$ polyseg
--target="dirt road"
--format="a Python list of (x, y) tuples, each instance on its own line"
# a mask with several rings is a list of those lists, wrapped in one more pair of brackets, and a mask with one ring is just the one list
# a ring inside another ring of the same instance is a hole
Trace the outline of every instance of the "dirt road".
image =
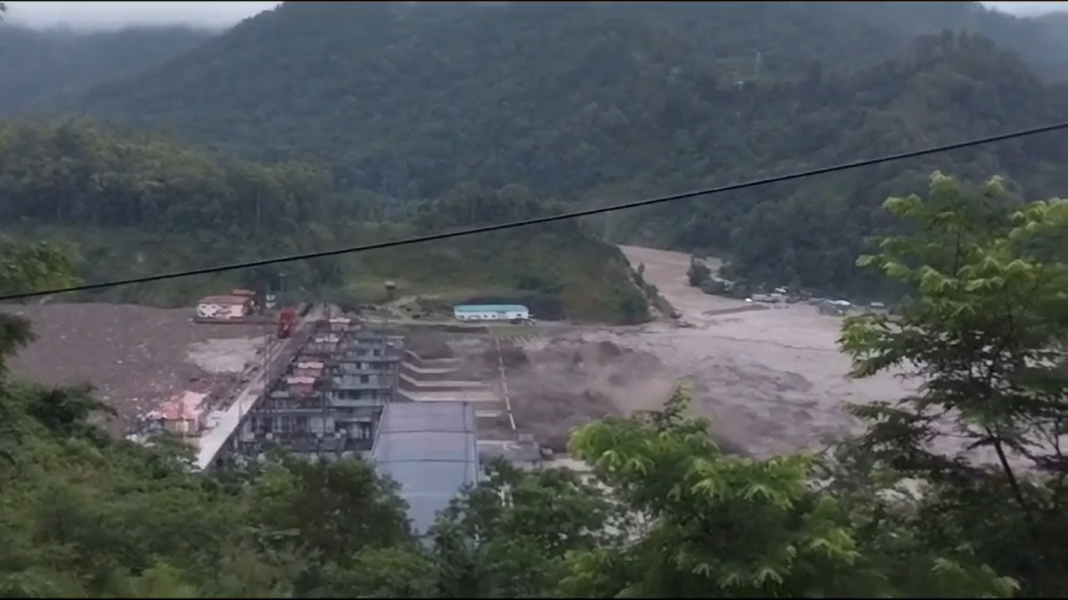
[[(657, 286), (665, 297), (680, 314), (683, 319), (695, 324), (704, 321), (707, 316), (705, 312), (748, 306), (742, 301), (710, 296), (688, 284), (689, 255), (675, 252), (632, 246), (620, 246), (633, 268), (637, 269), (640, 265), (644, 265), (644, 279)], [(714, 259), (705, 259), (705, 263), (714, 271), (721, 266), (721, 261)]]

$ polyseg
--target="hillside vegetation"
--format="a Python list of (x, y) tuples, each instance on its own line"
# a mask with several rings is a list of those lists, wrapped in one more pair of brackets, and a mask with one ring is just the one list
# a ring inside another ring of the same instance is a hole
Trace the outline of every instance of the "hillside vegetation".
[[(1068, 88), (1045, 82), (1027, 62), (1058, 56), (1057, 22), (1016, 19), (966, 3), (522, 3), (500, 6), (370, 3), (285, 3), (153, 70), (96, 88), (63, 106), (139, 127), (162, 128), (218, 152), (260, 161), (306, 160), (328, 169), (336, 189), (358, 192), (400, 213), (415, 200), (440, 197), (467, 180), (495, 190), (514, 183), (566, 203), (610, 203), (643, 195), (715, 185), (944, 143), (1064, 119)], [(890, 189), (922, 189), (925, 174), (940, 167), (971, 181), (990, 172), (1004, 173), (1026, 193), (1058, 193), (1068, 185), (1064, 137), (1047, 136), (881, 167), (619, 215), (599, 222), (609, 239), (715, 252), (731, 261), (731, 276), (758, 284), (793, 285), (872, 295), (885, 292), (879, 280), (865, 276), (851, 264), (867, 237), (885, 231), (877, 206)], [(994, 38), (1026, 55), (1026, 60), (993, 42)], [(940, 27), (971, 28), (972, 32), (939, 31)]]
[(97, 84), (135, 74), (173, 58), (207, 40), (213, 33), (184, 27), (132, 27), (118, 32), (83, 32), (64, 30), (35, 30), (11, 24), (0, 24), (0, 116), (10, 116), (40, 109), (42, 104), (53, 101), (57, 95), (80, 93)]
[[(519, 185), (493, 191), (470, 185), (460, 186), (445, 197), (420, 203), (387, 223), (381, 222), (381, 203), (334, 190), (328, 175), (305, 164), (287, 163), (264, 166), (233, 160), (220, 160), (160, 136), (110, 133), (83, 122), (0, 125), (0, 227), (24, 237), (64, 240), (77, 245), (83, 279), (98, 281), (398, 239), (435, 229), (476, 225), (500, 219), (537, 216), (552, 209), (552, 203), (536, 199)], [(646, 319), (646, 300), (620, 252), (585, 233), (576, 222), (482, 236), (476, 240), (450, 240), (343, 257), (324, 258), (217, 276), (173, 280), (105, 291), (103, 298), (168, 305), (191, 303), (199, 294), (224, 291), (238, 285), (278, 290), (285, 284), (291, 296), (350, 304), (381, 300), (385, 280), (395, 280), (400, 292), (446, 293), (455, 299), (486, 294), (537, 300), (542, 305), (563, 305), (553, 311), (573, 318), (633, 322)]]
[[(1068, 417), (1064, 346), (1068, 341), (1068, 263), (1048, 251), (1068, 233), (1068, 202), (1053, 200), (1006, 209), (997, 179), (970, 194), (946, 176), (935, 174), (928, 194), (887, 200), (887, 217), (913, 233), (894, 238), (863, 262), (916, 287), (918, 298), (895, 313), (854, 316), (843, 325), (842, 348), (853, 360), (854, 377), (869, 377), (902, 363), (928, 384), (915, 396), (853, 407), (866, 429), (822, 456), (803, 453), (755, 459), (726, 455), (707, 436), (708, 422), (688, 417), (687, 394), (681, 389), (660, 412), (588, 423), (571, 434), (570, 453), (592, 467), (592, 482), (567, 469), (520, 470), (502, 462), (485, 465), (485, 479), (458, 494), (422, 538), (414, 534), (397, 487), (360, 458), (313, 462), (277, 454), (252, 468), (193, 473), (189, 448), (165, 436), (146, 446), (108, 437), (89, 420), (101, 406), (83, 389), (48, 389), (14, 380), (3, 364), (30, 335), (26, 322), (0, 313), (0, 547), (0, 596), (16, 598), (967, 598), (1063, 598), (1068, 590), (1068, 496), (1063, 482), (1068, 460), (1056, 439)], [(68, 280), (71, 275), (62, 252), (45, 246), (30, 250), (0, 238), (6, 267), (0, 270), (0, 290)], [(959, 444), (993, 451), (1003, 460), (987, 464), (949, 450)]]

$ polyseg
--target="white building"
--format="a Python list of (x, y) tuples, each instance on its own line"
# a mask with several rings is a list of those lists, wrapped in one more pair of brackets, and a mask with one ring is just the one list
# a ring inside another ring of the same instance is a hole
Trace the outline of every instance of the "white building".
[(456, 305), (454, 309), (454, 316), (457, 320), (468, 321), (497, 321), (530, 320), (530, 313), (528, 307), (521, 305)]

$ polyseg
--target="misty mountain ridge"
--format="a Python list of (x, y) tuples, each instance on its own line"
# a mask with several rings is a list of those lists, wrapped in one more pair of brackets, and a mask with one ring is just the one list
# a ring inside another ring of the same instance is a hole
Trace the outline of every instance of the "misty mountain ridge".
[[(938, 2), (916, 3), (890, 2), (821, 4), (793, 2), (768, 3), (759, 11), (743, 7), (744, 3), (570, 3), (572, 9), (579, 7), (664, 22), (692, 38), (698, 51), (735, 55), (739, 77), (751, 72), (758, 61), (765, 70), (796, 71), (795, 58), (822, 60), (826, 65), (850, 68), (869, 65), (904, 51), (906, 38), (947, 28), (978, 30), (1003, 46), (1018, 52), (1042, 75), (1053, 78), (1068, 78), (1068, 11), (1019, 18), (969, 2)], [(75, 28), (37, 28), (5, 22), (0, 25), (0, 115), (11, 115), (55, 105), (57, 96), (75, 97), (98, 85), (134, 75), (182, 55), (224, 30), (181, 26), (131, 26), (116, 30), (79, 30)], [(490, 12), (517, 11), (530, 15), (560, 9), (555, 3), (474, 2), (459, 6), (409, 2), (385, 4), (385, 9), (397, 13), (445, 9), (462, 15), (473, 9)], [(802, 37), (790, 41), (798, 51), (781, 57), (754, 49), (753, 31), (778, 36), (783, 32), (768, 24), (786, 19), (820, 24), (798, 30)], [(734, 21), (737, 28), (708, 27), (709, 20)], [(349, 17), (366, 18), (381, 8), (350, 12)], [(284, 4), (249, 19), (264, 18), (284, 8)], [(850, 48), (843, 48), (840, 41), (856, 37)], [(58, 104), (69, 108), (79, 103), (66, 100)], [(798, 19), (799, 13), (810, 13), (810, 17)], [(842, 33), (853, 28), (853, 35)]]
[(218, 31), (182, 26), (133, 26), (114, 31), (83, 31), (69, 27), (40, 29), (9, 23), (0, 23), (0, 116), (16, 114), (33, 108), (37, 103), (64, 93), (74, 93), (111, 80), (128, 76), (162, 63), (195, 47), (215, 35)]

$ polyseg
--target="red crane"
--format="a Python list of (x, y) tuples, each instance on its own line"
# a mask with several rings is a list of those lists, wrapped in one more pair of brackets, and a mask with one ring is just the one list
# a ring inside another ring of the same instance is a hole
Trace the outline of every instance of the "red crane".
[(289, 338), (296, 323), (297, 318), (295, 309), (287, 308), (282, 310), (279, 314), (277, 332), (277, 337), (281, 339)]

